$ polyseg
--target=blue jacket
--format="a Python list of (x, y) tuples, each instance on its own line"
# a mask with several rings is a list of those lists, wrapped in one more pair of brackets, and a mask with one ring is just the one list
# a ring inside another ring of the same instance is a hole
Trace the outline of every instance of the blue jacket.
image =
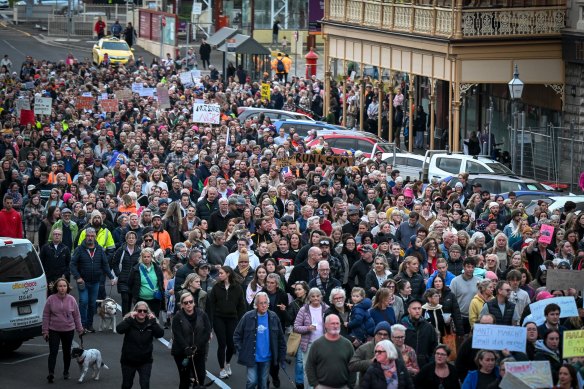
[[(471, 370), (473, 371), (469, 371), (462, 385), (461, 389), (475, 389), (477, 388), (478, 380), (478, 370)], [(495, 366), (495, 370), (493, 371), (495, 374), (498, 379), (500, 377), (499, 370), (497, 366)]]
[[(428, 289), (432, 287), (432, 285), (433, 281), (438, 273), (436, 269), (430, 276), (427, 281), (426, 285), (426, 289)], [(447, 270), (445, 281), (446, 286), (450, 286), (451, 283), (455, 276), (454, 274), (448, 271)]]
[(100, 282), (101, 275), (104, 274), (111, 279), (115, 278), (110, 268), (108, 258), (103, 248), (96, 243), (95, 246), (95, 251), (92, 259), (89, 253), (88, 249), (84, 242), (76, 248), (73, 254), (70, 265), (71, 273), (75, 279), (82, 278), (87, 283), (95, 283)]
[(391, 325), (398, 323), (396, 317), (393, 307), (389, 307), (383, 311), (376, 309), (370, 309), (369, 312), (375, 324), (376, 325), (384, 321), (388, 322)]
[[(235, 330), (233, 337), (234, 342), (238, 355), (238, 363), (248, 367), (252, 367), (256, 365), (255, 357), (257, 328), (257, 309), (245, 313), (239, 322)], [(287, 347), (280, 321), (276, 313), (267, 310), (269, 326), (270, 348), (272, 357), (271, 364), (277, 366), (285, 361)]]
[(369, 313), (372, 303), (369, 298), (365, 298), (353, 307), (350, 313), (348, 327), (350, 336), (351, 335), (363, 342), (366, 341), (368, 336), (373, 336), (376, 324)]

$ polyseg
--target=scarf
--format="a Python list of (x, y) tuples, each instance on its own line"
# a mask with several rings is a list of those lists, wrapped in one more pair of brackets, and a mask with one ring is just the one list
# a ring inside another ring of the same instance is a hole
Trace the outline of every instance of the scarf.
[(387, 383), (387, 389), (398, 389), (398, 381), (397, 370), (395, 360), (391, 360), (386, 364), (380, 364), (382, 370)]
[(247, 275), (251, 267), (249, 265), (244, 268), (238, 267), (239, 272), (242, 276), (243, 278), (247, 277)]

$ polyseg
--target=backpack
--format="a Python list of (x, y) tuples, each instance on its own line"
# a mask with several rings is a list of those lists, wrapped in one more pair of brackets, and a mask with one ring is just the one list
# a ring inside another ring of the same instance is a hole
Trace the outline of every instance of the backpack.
[(284, 73), (285, 71), (285, 67), (281, 59), (278, 59), (276, 69), (278, 73)]

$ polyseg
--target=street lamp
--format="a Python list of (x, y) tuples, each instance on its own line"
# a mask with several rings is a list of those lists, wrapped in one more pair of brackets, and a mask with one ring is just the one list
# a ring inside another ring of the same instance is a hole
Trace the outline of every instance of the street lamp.
[[(517, 132), (517, 124), (518, 120), (517, 113), (517, 105), (518, 101), (522, 96), (524, 84), (519, 78), (518, 66), (519, 65), (515, 64), (513, 78), (508, 84), (510, 95), (513, 105), (513, 116), (516, 120), (513, 120), (513, 139), (518, 139), (514, 136)], [(523, 167), (524, 143), (523, 123), (522, 125), (522, 135), (520, 139), (521, 143), (521, 153), (520, 174), (523, 175)], [(512, 147), (512, 150), (515, 150), (515, 147)], [(516, 158), (513, 158), (514, 163)]]

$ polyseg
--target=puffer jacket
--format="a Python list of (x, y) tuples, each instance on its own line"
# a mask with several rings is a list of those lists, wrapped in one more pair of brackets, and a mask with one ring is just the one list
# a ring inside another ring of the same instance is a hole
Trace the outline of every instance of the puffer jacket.
[(366, 341), (368, 336), (374, 336), (375, 323), (370, 314), (369, 310), (373, 304), (369, 298), (364, 298), (362, 301), (355, 305), (351, 311), (348, 325), (349, 333), (362, 342)]
[[(301, 334), (300, 349), (304, 352), (306, 352), (310, 341), (311, 335), (311, 331), (309, 331), (309, 326), (313, 323), (310, 311), (309, 305), (305, 304), (299, 311), (294, 322), (293, 328), (295, 332)], [(322, 315), (323, 324), (326, 310), (328, 309), (328, 305), (321, 303)]]
[(125, 334), (122, 349), (120, 362), (125, 365), (138, 366), (143, 364), (152, 362), (153, 344), (154, 338), (160, 338), (164, 335), (164, 331), (155, 319), (148, 319), (141, 323), (134, 318), (127, 317), (119, 323), (116, 328), (117, 333), (121, 334)]
[(139, 246), (135, 246), (135, 251), (131, 254), (127, 251), (127, 244), (123, 244), (115, 253), (110, 264), (111, 267), (115, 274), (118, 278), (117, 289), (119, 293), (126, 293), (130, 292), (129, 285), (129, 279), (132, 268), (138, 263), (141, 252)]
[(68, 247), (61, 242), (56, 249), (53, 244), (45, 244), (40, 251), (39, 256), (46, 273), (46, 278), (49, 283), (64, 275), (68, 280), (70, 277), (70, 269), (71, 253)]
[(398, 277), (409, 282), (411, 286), (412, 291), (411, 293), (411, 297), (420, 298), (420, 300), (423, 296), (425, 291), (425, 284), (423, 276), (419, 273), (415, 273), (410, 277), (404, 270), (398, 274)]
[(211, 326), (208, 315), (198, 308), (195, 308), (196, 322), (194, 328), (191, 324), (183, 310), (179, 310), (174, 317), (172, 321), (172, 329), (173, 339), (171, 353), (173, 356), (186, 357), (186, 348), (191, 348), (193, 351), (198, 350), (204, 356), (205, 351), (211, 335)]
[(103, 273), (110, 279), (116, 278), (110, 268), (108, 258), (104, 250), (97, 244), (95, 244), (95, 252), (92, 258), (84, 241), (83, 243), (76, 248), (73, 254), (70, 265), (71, 273), (75, 279), (82, 278), (87, 283), (99, 283)]

